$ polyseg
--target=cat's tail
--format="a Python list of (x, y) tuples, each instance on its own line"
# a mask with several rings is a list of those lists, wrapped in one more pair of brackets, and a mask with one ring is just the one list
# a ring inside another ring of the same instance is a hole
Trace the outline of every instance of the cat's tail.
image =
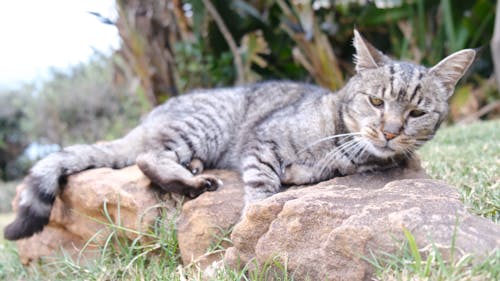
[(138, 155), (144, 150), (144, 128), (138, 127), (123, 138), (114, 141), (99, 143), (92, 145), (78, 145), (67, 147), (60, 151), (51, 154), (34, 165), (25, 180), (26, 188), (21, 192), (18, 204), (16, 219), (4, 229), (4, 237), (9, 240), (15, 240), (28, 237), (35, 233), (40, 232), (49, 221), (51, 210), (55, 199), (60, 191), (66, 176), (88, 169), (102, 167), (121, 168), (133, 164)]

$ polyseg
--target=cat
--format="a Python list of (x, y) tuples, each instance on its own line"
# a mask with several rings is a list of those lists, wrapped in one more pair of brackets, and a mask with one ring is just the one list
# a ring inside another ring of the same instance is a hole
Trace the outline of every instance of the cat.
[(223, 184), (214, 176), (200, 173), (206, 168), (234, 169), (240, 172), (245, 186), (245, 201), (247, 205), (270, 196), (291, 185), (311, 184), (339, 176), (368, 171), (381, 170), (402, 165), (411, 157), (416, 149), (432, 138), (448, 112), (448, 100), (453, 93), (456, 84), (473, 62), (477, 53), (469, 48), (452, 54), (431, 68), (391, 59), (375, 48), (354, 29), (355, 65), (356, 73), (340, 91), (334, 92), (312, 85), (282, 81), (274, 81), (237, 87), (195, 91), (169, 100), (152, 111), (141, 124), (121, 139), (92, 145), (76, 145), (67, 147), (46, 157), (33, 166), (25, 180), (26, 188), (21, 192), (16, 219), (4, 229), (5, 239), (13, 240), (28, 237), (42, 230), (48, 222), (55, 197), (59, 194), (67, 176), (88, 169), (100, 167), (121, 168), (136, 163), (143, 172), (163, 190), (195, 197), (205, 191), (213, 191)]

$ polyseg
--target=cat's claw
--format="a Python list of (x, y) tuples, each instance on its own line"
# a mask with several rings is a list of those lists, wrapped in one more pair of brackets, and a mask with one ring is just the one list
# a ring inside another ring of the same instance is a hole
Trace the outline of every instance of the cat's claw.
[(207, 179), (207, 180), (205, 183), (205, 189), (208, 191), (214, 191), (216, 190), (223, 185), (223, 183), (220, 179), (216, 178), (209, 178), (211, 179)]
[(205, 179), (202, 189), (208, 191), (213, 191), (217, 190), (221, 185), (222, 187), (222, 182), (220, 179), (213, 177), (209, 177)]
[(215, 177), (211, 176), (202, 175), (203, 179), (200, 185), (196, 188), (189, 188), (186, 195), (190, 197), (191, 198), (195, 198), (207, 191), (214, 191), (218, 189), (223, 184), (221, 180)]
[(204, 189), (209, 190), (213, 188), (213, 185), (211, 181), (210, 180), (206, 180), (208, 181), (205, 181), (204, 185)]

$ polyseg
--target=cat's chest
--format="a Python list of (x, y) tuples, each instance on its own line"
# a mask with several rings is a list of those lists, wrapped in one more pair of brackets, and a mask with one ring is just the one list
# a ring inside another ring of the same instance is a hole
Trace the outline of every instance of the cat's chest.
[(351, 158), (342, 151), (335, 149), (339, 146), (324, 147), (320, 146), (314, 149), (310, 149), (304, 152), (295, 159), (287, 163), (283, 166), (281, 179), (284, 184), (289, 184), (293, 185), (314, 183), (335, 177), (345, 175), (356, 173), (362, 164), (352, 160)]
[(387, 159), (380, 159), (365, 153), (360, 155), (351, 155), (338, 152), (338, 148), (325, 153), (315, 161), (307, 161), (304, 159), (291, 163), (283, 167), (282, 172), (281, 180), (283, 184), (292, 185), (296, 185), (311, 184), (330, 179), (336, 177), (360, 173), (378, 171), (404, 165), (406, 159), (403, 155), (398, 155), (393, 158)]

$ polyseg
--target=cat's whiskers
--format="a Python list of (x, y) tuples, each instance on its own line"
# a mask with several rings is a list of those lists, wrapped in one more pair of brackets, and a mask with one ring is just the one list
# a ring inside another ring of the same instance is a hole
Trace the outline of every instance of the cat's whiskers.
[(310, 148), (319, 144), (325, 141), (326, 141), (342, 137), (346, 137), (359, 135), (363, 134), (360, 132), (356, 132), (358, 133), (349, 133), (341, 134), (325, 137), (315, 141), (304, 148), (297, 152), (297, 156), (298, 155), (304, 152)]
[(326, 155), (319, 163), (321, 167), (320, 174), (321, 175), (323, 175), (328, 168), (330, 167), (330, 163), (338, 158), (336, 157), (341, 155), (345, 156), (347, 155), (348, 160), (353, 160), (352, 157), (352, 150), (356, 148), (357, 148), (360, 143), (360, 141), (356, 139), (353, 139), (337, 147)]
[(356, 144), (357, 141), (353, 139), (337, 147), (333, 150), (327, 153), (318, 163), (321, 168), (320, 173), (321, 176), (330, 165), (331, 161), (335, 160), (338, 154), (344, 149), (346, 149), (352, 145)]
[(434, 136), (434, 134), (429, 135), (424, 136), (416, 138), (415, 137), (415, 141), (421, 141), (425, 142), (431, 140)]
[(415, 150), (419, 148), (424, 145), (424, 144), (428, 142), (429, 141), (415, 141), (412, 145), (412, 149)]
[(356, 141), (358, 142), (354, 145), (349, 147), (345, 152), (344, 156), (347, 155), (347, 159), (350, 161), (354, 161), (358, 159), (362, 154), (368, 145), (364, 142), (360, 141)]
[(369, 147), (369, 144), (365, 142), (361, 142), (363, 143), (363, 148), (361, 152), (358, 157), (363, 156), (361, 155), (365, 155), (364, 154)]
[(352, 139), (338, 146), (333, 150), (328, 153), (322, 160), (323, 161), (331, 161), (333, 157), (334, 158), (335, 158), (341, 154), (341, 153), (350, 157), (352, 148), (357, 145), (361, 141), (358, 139)]
[(357, 140), (354, 140), (354, 139), (342, 144), (339, 146), (335, 147), (335, 149), (329, 152), (325, 155), (320, 162), (329, 161), (332, 159), (330, 158), (336, 157), (342, 150), (346, 151), (345, 150), (354, 145), (357, 143)]
[(409, 159), (413, 157), (415, 153), (415, 148), (412, 144), (412, 146), (404, 147), (402, 151), (404, 156), (405, 156), (405, 158)]
[(364, 142), (362, 141), (357, 142), (359, 143), (359, 147), (360, 147), (356, 152), (354, 155), (355, 158), (358, 159), (362, 156), (368, 145)]

